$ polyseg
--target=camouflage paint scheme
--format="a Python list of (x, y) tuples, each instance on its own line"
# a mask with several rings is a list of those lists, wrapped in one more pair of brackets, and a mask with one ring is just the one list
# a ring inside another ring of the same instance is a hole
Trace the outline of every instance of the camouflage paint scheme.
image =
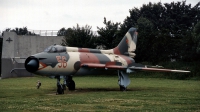
[(59, 45), (53, 45), (47, 48), (44, 52), (33, 55), (27, 58), (25, 62), (25, 67), (27, 71), (37, 74), (45, 76), (63, 76), (84, 75), (91, 74), (106, 73), (108, 74), (113, 72), (113, 70), (118, 71), (119, 81), (119, 85), (125, 87), (125, 88), (129, 85), (130, 81), (127, 74), (135, 71), (136, 70), (158, 71), (175, 72), (188, 72), (190, 71), (176, 70), (165, 69), (153, 68), (148, 68), (144, 65), (135, 63), (134, 59), (135, 55), (134, 51), (136, 50), (137, 37), (138, 33), (137, 34), (136, 28), (130, 28), (117, 47), (114, 48), (109, 50), (103, 50), (83, 48), (71, 47), (67, 47)]
[[(118, 69), (123, 69), (134, 65), (135, 63), (134, 58), (130, 58), (135, 56), (134, 52), (136, 48), (137, 34), (136, 30), (135, 28), (131, 28), (127, 33), (118, 46), (113, 49), (107, 50), (90, 49), (86, 48), (68, 47), (66, 47), (58, 45), (53, 45), (47, 48), (44, 52), (36, 54), (31, 56), (26, 60), (25, 65), (26, 66), (28, 62), (32, 59), (38, 59), (39, 63), (38, 69), (32, 70), (26, 69), (29, 71), (33, 73), (47, 76), (58, 75), (74, 75), (78, 74), (81, 75), (86, 73), (87, 74), (92, 70), (86, 68), (100, 68), (101, 70)], [(85, 69), (86, 70), (81, 70), (81, 68)]]

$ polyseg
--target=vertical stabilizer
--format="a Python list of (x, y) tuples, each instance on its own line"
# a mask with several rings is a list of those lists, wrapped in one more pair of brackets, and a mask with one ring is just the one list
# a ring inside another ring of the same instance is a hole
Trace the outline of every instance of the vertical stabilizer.
[(125, 55), (123, 54), (128, 55), (134, 57), (135, 55), (135, 53), (132, 53), (136, 50), (137, 36), (137, 32), (136, 30), (138, 29), (131, 27), (133, 28), (130, 28), (126, 34), (118, 45), (118, 46), (113, 49), (115, 54), (121, 54)]

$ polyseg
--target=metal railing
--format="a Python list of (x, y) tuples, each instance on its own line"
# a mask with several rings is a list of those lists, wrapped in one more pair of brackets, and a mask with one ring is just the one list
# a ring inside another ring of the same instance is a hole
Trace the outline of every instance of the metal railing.
[[(29, 32), (34, 33), (39, 36), (57, 36), (57, 34), (59, 30), (28, 30)], [(94, 36), (95, 35), (98, 35), (97, 31), (93, 31)]]
[(60, 30), (27, 30), (30, 32), (40, 36), (57, 36), (57, 32)]

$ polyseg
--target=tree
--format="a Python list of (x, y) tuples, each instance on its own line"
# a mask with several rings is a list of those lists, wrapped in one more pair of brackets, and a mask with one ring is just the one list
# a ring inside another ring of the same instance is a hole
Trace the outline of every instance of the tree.
[(97, 40), (98, 46), (100, 46), (104, 49), (111, 49), (117, 46), (120, 40), (118, 38), (118, 31), (120, 23), (112, 23), (111, 21), (107, 21), (106, 18), (104, 18), (104, 22), (102, 22), (106, 25), (105, 28), (101, 27), (103, 28), (96, 27), (98, 28), (98, 32), (97, 30), (99, 36), (98, 37), (98, 42)]
[(11, 28), (8, 28), (4, 31), (9, 32), (10, 32)]
[(193, 33), (194, 38), (194, 42), (195, 41), (197, 46), (196, 49), (196, 53), (200, 55), (200, 22), (199, 22), (195, 25)]
[(96, 48), (96, 45), (97, 47), (95, 40), (96, 42), (96, 36), (94, 35), (92, 30), (91, 29), (92, 27), (87, 25), (84, 27), (80, 27), (77, 23), (77, 26), (72, 28), (68, 28), (66, 31), (66, 35), (65, 36), (62, 40), (62, 43), (61, 44), (66, 46), (86, 48)]
[(135, 56), (136, 61), (137, 61), (141, 62), (139, 61), (153, 60), (155, 55), (153, 55), (153, 52), (149, 52), (149, 51), (153, 51), (153, 47), (152, 47), (154, 43), (154, 37), (155, 37), (153, 33), (153, 29), (154, 27), (152, 23), (152, 22), (145, 18), (142, 17), (137, 20), (138, 33), (139, 32), (137, 43), (140, 43), (138, 44), (137, 45), (135, 53), (136, 51), (136, 58)]
[(11, 28), (8, 28), (4, 31), (9, 32), (14, 32), (18, 35), (37, 35), (34, 33), (30, 33), (32, 32), (28, 31), (27, 27), (20, 28), (16, 27), (16, 28), (11, 30)]
[(64, 27), (62, 28), (57, 32), (57, 36), (65, 36), (67, 33), (66, 29)]
[[(170, 61), (171, 59), (180, 60), (188, 53), (183, 53), (184, 51), (185, 44), (189, 46), (188, 48), (193, 46), (192, 45), (192, 39), (190, 39), (191, 35), (193, 29), (195, 24), (200, 20), (200, 9), (199, 11), (200, 2), (192, 8), (191, 5), (192, 4), (186, 5), (186, 1), (181, 1), (183, 2), (178, 2), (176, 3), (174, 2), (162, 4), (161, 2), (156, 3), (152, 4), (150, 1), (148, 4), (144, 4), (140, 9), (134, 8), (129, 11), (130, 12), (130, 16), (126, 18), (120, 28), (121, 32), (128, 31), (126, 30), (133, 26), (138, 28), (139, 36), (138, 38), (137, 49), (144, 50), (146, 48), (150, 49), (144, 53), (137, 50), (135, 51), (137, 52), (136, 57), (136, 59), (138, 55), (139, 60), (154, 61), (152, 60), (163, 61)], [(147, 28), (149, 23), (151, 23), (153, 27), (153, 29), (151, 29), (151, 33), (150, 33), (142, 28)], [(140, 44), (142, 44), (144, 48), (140, 49)], [(147, 42), (151, 43), (151, 45), (145, 44), (143, 44)], [(140, 53), (142, 54), (137, 54)], [(147, 56), (148, 53), (148, 58)]]
[(199, 56), (200, 58), (200, 31), (199, 33), (200, 29), (200, 22), (198, 22), (194, 27), (194, 28), (191, 34), (188, 34), (187, 38), (184, 38), (182, 41), (182, 42), (184, 45), (184, 47), (182, 49), (182, 59), (185, 61), (200, 61)]

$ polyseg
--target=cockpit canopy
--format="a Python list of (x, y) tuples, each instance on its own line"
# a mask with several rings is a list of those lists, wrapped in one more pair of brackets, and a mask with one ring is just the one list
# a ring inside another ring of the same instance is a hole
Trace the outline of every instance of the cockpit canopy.
[(52, 53), (56, 53), (59, 52), (57, 53), (62, 52), (66, 52), (66, 48), (64, 46), (58, 45), (52, 45), (50, 46), (43, 51), (45, 52)]

